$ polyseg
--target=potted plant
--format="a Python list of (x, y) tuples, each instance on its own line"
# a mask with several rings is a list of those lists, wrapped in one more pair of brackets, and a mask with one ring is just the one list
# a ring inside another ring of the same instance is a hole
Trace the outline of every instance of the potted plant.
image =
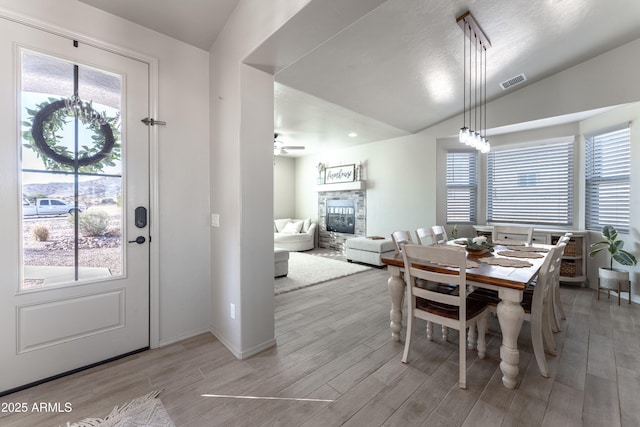
[(457, 239), (458, 235), (457, 223), (456, 225), (455, 223), (452, 227), (451, 232), (451, 236), (453, 240)]
[(613, 268), (613, 262), (614, 260), (620, 264), (626, 266), (633, 266), (637, 264), (637, 260), (634, 255), (623, 249), (624, 242), (617, 239), (618, 234), (614, 226), (608, 225), (603, 227), (602, 236), (604, 240), (591, 244), (591, 248), (596, 248), (589, 252), (589, 256), (592, 257), (605, 250), (609, 251), (609, 267), (599, 267), (599, 276), (600, 282), (599, 287), (604, 284), (608, 288), (615, 283), (614, 289), (619, 289), (617, 284), (624, 283), (628, 283), (629, 279), (629, 272), (623, 269), (619, 269)]
[(468, 239), (461, 244), (466, 247), (467, 252), (471, 255), (482, 255), (494, 251), (494, 246), (490, 240), (485, 236), (480, 236), (472, 238), (466, 238)]

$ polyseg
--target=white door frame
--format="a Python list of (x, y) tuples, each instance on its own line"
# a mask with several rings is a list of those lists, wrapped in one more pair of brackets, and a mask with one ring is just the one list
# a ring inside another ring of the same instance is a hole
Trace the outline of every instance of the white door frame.
[[(159, 212), (158, 169), (159, 154), (158, 149), (158, 131), (157, 126), (149, 126), (149, 177), (150, 193), (149, 234), (151, 238), (149, 250), (150, 254), (149, 276), (150, 284), (149, 300), (150, 320), (150, 348), (157, 348), (160, 343), (159, 327), (160, 323), (159, 296), (159, 218), (157, 214)], [(53, 24), (2, 8), (0, 8), (0, 19), (4, 18), (30, 27), (67, 38), (75, 40), (94, 47), (149, 64), (149, 110), (152, 118), (157, 120), (158, 104), (158, 59), (138, 52), (109, 44), (70, 30), (59, 27)]]

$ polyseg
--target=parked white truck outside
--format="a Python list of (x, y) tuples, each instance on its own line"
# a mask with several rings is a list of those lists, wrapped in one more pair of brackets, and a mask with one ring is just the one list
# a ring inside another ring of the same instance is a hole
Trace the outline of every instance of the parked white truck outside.
[[(44, 198), (36, 199), (35, 205), (25, 198), (23, 198), (23, 204), (22, 208), (23, 216), (59, 215), (70, 214), (74, 213), (76, 208), (74, 204), (63, 201), (64, 200), (49, 198)], [(77, 209), (82, 212), (87, 209), (85, 205), (79, 204)]]

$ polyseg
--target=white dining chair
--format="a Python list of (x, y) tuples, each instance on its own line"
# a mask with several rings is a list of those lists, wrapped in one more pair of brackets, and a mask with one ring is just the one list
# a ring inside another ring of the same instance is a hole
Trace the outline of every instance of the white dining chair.
[(439, 225), (436, 225), (432, 226), (432, 231), (434, 238), (435, 243), (438, 244), (446, 244), (448, 241), (448, 237), (446, 231), (444, 227)]
[(532, 243), (533, 233), (533, 227), (504, 225), (494, 225), (492, 232), (492, 241), (495, 243), (501, 243), (508, 244), (506, 243), (520, 244), (524, 243), (529, 245)]
[(559, 238), (556, 244), (557, 246), (562, 245), (562, 252), (556, 262), (557, 264), (554, 272), (554, 276), (551, 285), (551, 291), (550, 320), (553, 332), (561, 332), (561, 326), (560, 319), (566, 319), (566, 315), (560, 298), (560, 278), (562, 263), (562, 255), (571, 238), (572, 233), (567, 233)]
[(402, 230), (400, 231), (396, 231), (390, 234), (395, 247), (396, 254), (401, 253), (403, 245), (408, 244), (412, 244), (413, 242), (411, 236), (411, 232)]
[[(465, 338), (467, 328), (478, 326), (477, 349), (479, 358), (484, 358), (486, 349), (485, 337), (488, 303), (467, 298), (466, 269), (466, 251), (448, 249), (435, 246), (429, 246), (408, 244), (403, 247), (404, 275), (408, 296), (408, 317), (407, 332), (402, 359), (402, 363), (408, 363), (416, 319), (420, 319), (441, 324), (449, 328), (453, 328), (459, 331), (459, 388), (466, 389), (466, 348), (475, 349), (476, 345), (472, 338), (474, 334), (469, 335), (470, 339), (468, 343)], [(425, 281), (447, 285), (453, 283), (457, 285), (459, 292), (455, 294), (447, 294), (433, 291), (417, 286), (417, 280)], [(447, 274), (420, 268), (416, 264), (447, 265), (457, 268), (453, 274)]]
[[(549, 377), (549, 371), (546, 359), (545, 352), (555, 356), (556, 348), (550, 320), (550, 314), (552, 301), (551, 296), (552, 283), (556, 273), (556, 265), (561, 257), (564, 246), (554, 246), (547, 254), (538, 274), (535, 285), (523, 292), (523, 299), (521, 303), (525, 313), (524, 320), (530, 322), (532, 345), (539, 370), (542, 376)], [(496, 292), (483, 289), (477, 289), (469, 296), (486, 302), (490, 305), (490, 311), (495, 311), (500, 300)]]
[[(391, 235), (396, 250), (396, 254), (401, 253), (402, 249), (405, 244), (413, 244), (410, 232), (408, 231), (394, 231)], [(448, 293), (454, 292), (456, 288), (452, 285), (445, 286), (439, 284), (429, 283), (425, 281), (421, 281), (420, 286), (439, 292)], [(432, 340), (433, 334), (433, 322), (427, 322), (426, 327), (427, 340)], [(441, 332), (443, 341), (448, 341), (448, 329), (445, 325), (441, 325)], [(420, 243), (420, 238), (418, 235), (418, 240)]]
[(437, 244), (433, 233), (432, 228), (424, 227), (416, 229), (415, 233), (417, 238), (418, 244), (425, 245), (432, 245)]
[[(532, 293), (525, 293), (522, 305), (525, 311), (525, 319), (531, 323), (531, 329), (532, 343), (536, 359), (541, 375), (545, 377), (549, 377), (549, 373), (545, 353), (556, 356), (556, 350), (555, 341), (552, 330), (551, 317), (552, 309), (552, 290), (554, 278), (557, 277), (557, 271), (564, 247), (563, 245), (558, 245), (550, 250), (541, 269), (535, 286)], [(529, 300), (528, 295), (532, 295)]]

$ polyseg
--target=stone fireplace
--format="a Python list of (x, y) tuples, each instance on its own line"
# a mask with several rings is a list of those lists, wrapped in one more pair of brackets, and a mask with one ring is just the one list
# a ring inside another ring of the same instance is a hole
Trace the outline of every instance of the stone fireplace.
[(345, 248), (344, 243), (348, 238), (366, 236), (366, 191), (362, 190), (344, 190), (340, 191), (322, 191), (318, 192), (319, 247), (324, 248), (328, 248), (342, 252), (344, 252)]

